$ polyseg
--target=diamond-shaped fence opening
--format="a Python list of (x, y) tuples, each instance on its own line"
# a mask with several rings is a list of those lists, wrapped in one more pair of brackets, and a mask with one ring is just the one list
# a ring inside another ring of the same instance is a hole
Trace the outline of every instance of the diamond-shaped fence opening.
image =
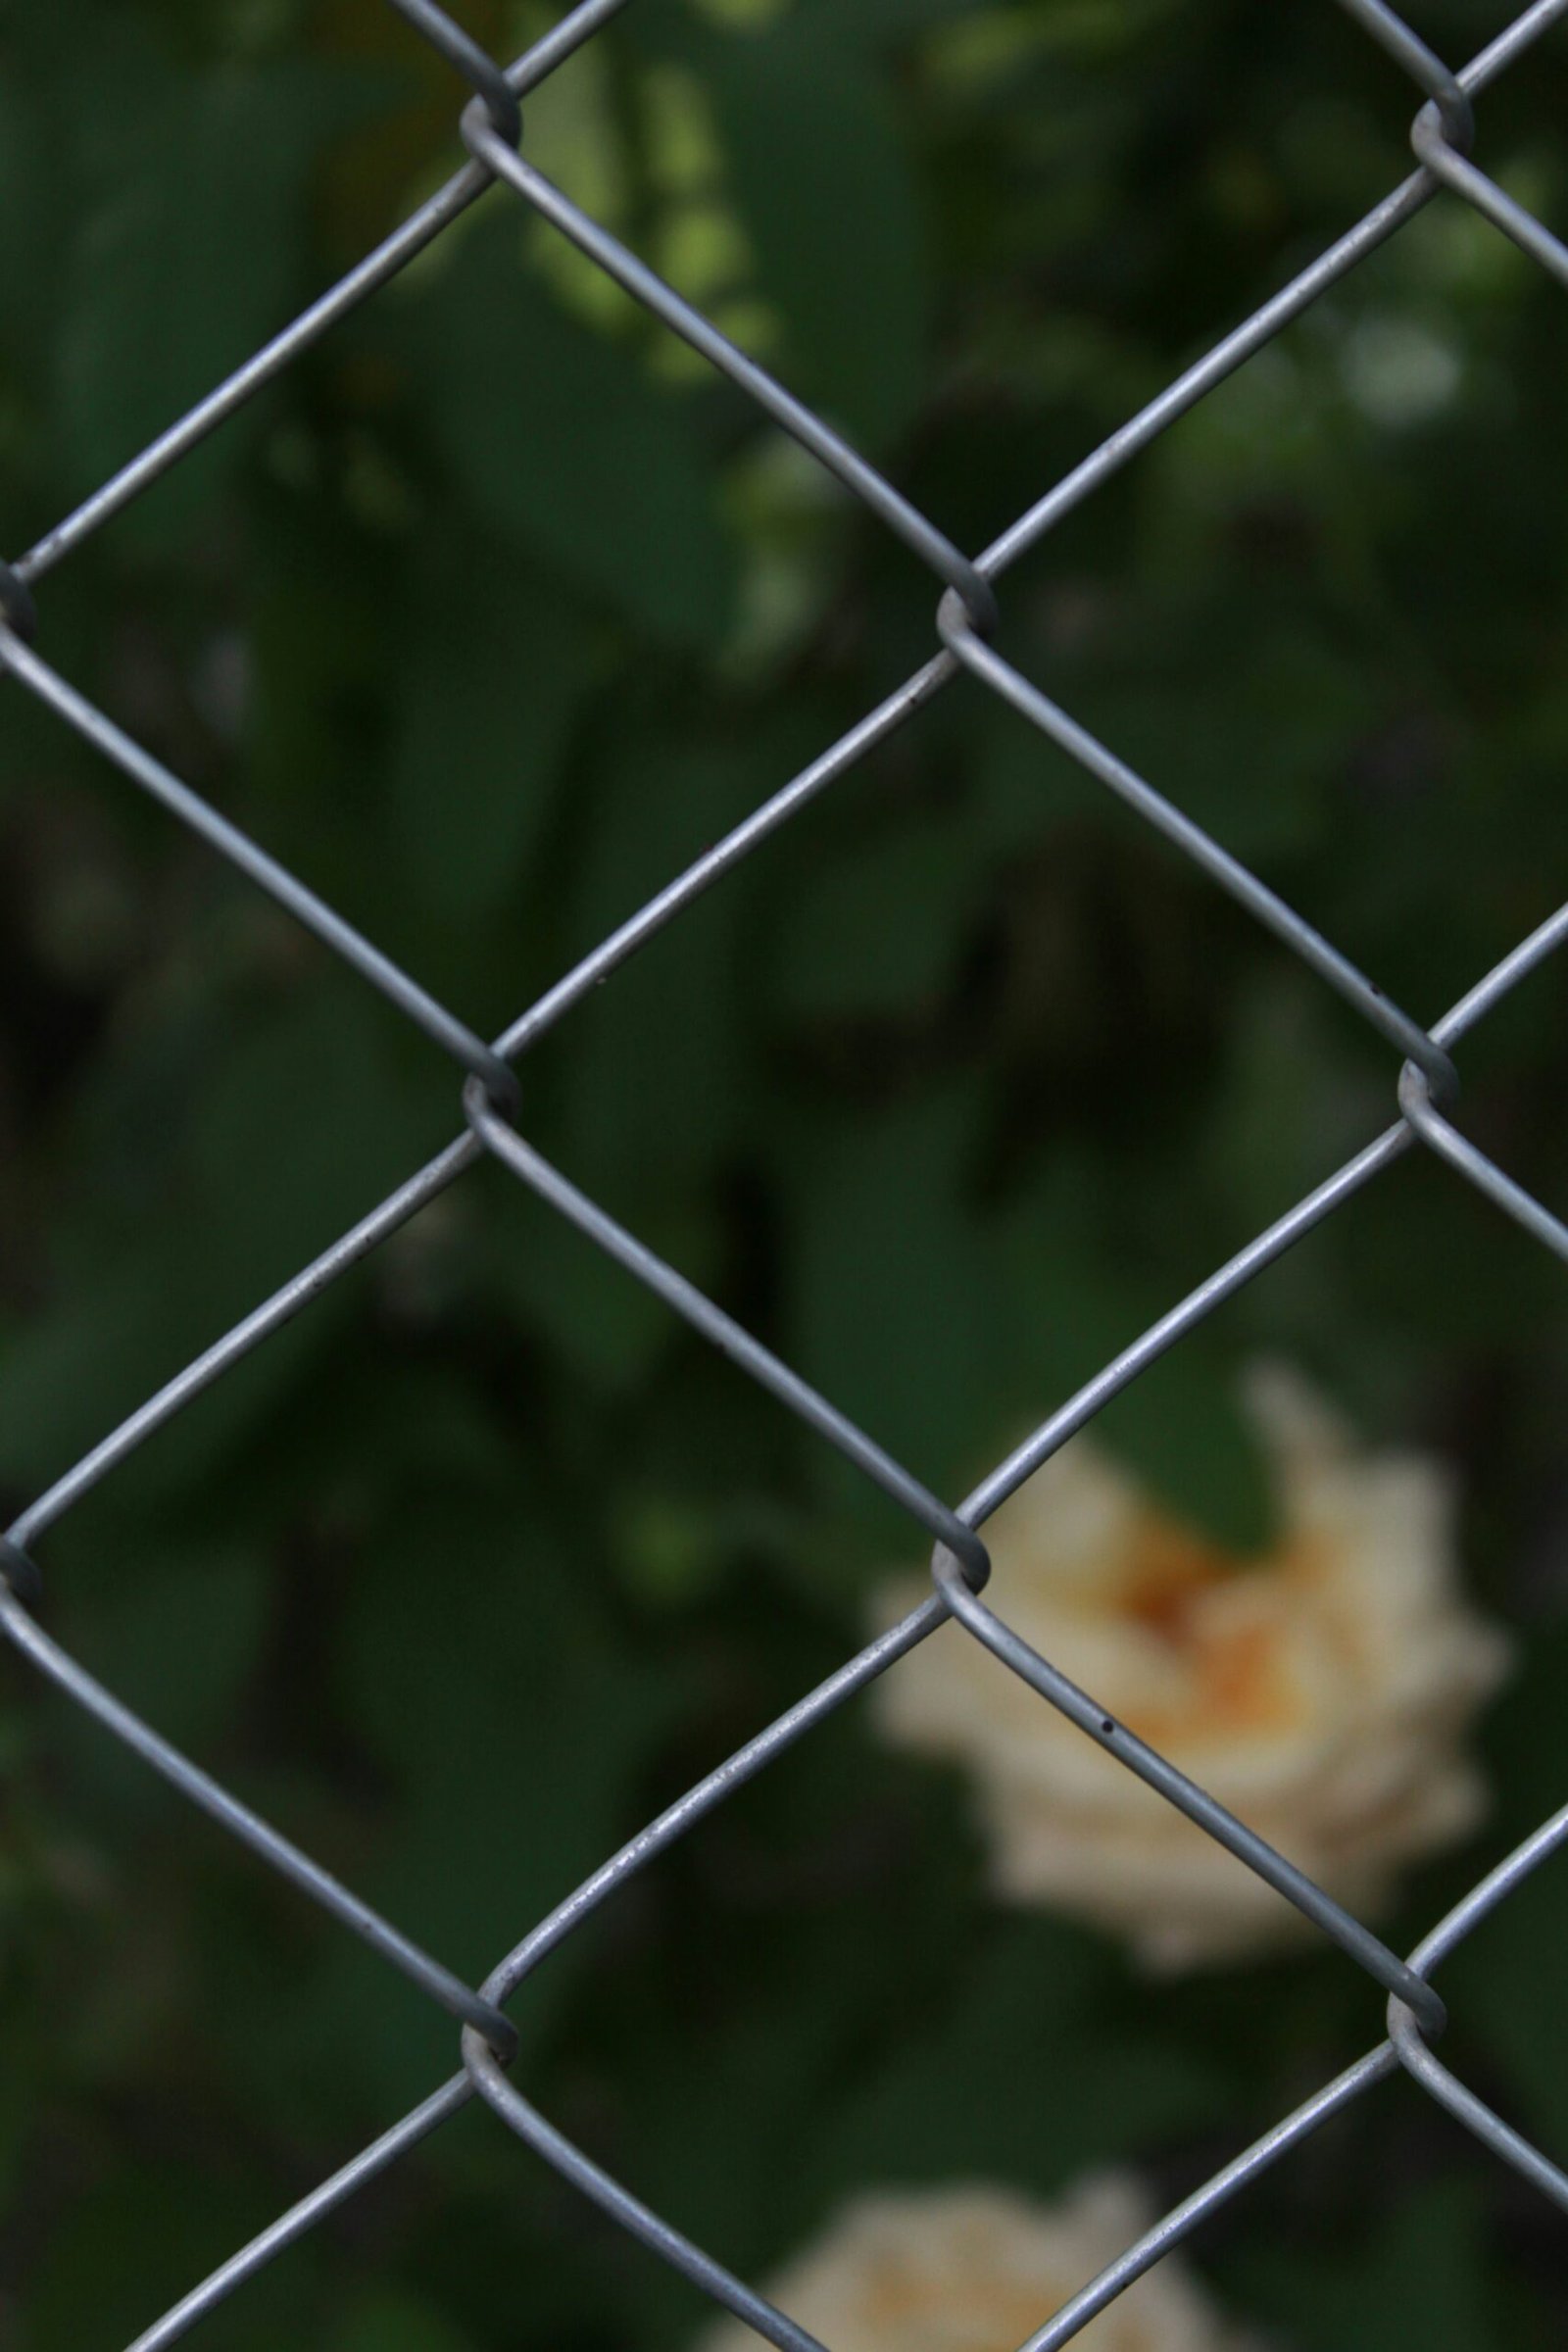
[[(1413, 1018), (1334, 943), (1007, 658), (1005, 574), (1063, 519), (1436, 200), (1465, 205), (1568, 291), (1568, 247), (1481, 169), (1475, 103), (1568, 14), (1568, 0), (1537, 0), (1455, 73), (1379, 0), (1341, 0), (1415, 88), (1414, 170), (1362, 219), (972, 557), (829, 424), (532, 164), (523, 120), (528, 95), (624, 8), (627, 0), (585, 0), (506, 71), (432, 0), (393, 0), (404, 19), (450, 64), (468, 162), (375, 251), (28, 551), (0, 568), (0, 652), (13, 695), (28, 695), (303, 925), (452, 1059), (463, 1116), (452, 1142), (75, 1461), (13, 1522), (0, 1548), (0, 1618), (13, 1644), (76, 1705), (449, 2014), (461, 2031), (462, 2064), (448, 2081), (143, 2331), (138, 2352), (171, 2343), (474, 2097), (628, 2233), (785, 2352), (822, 2352), (805, 2329), (584, 2154), (531, 2103), (516, 2071), (511, 1997), (575, 1930), (714, 1807), (951, 1619), (1011, 1674), (1286, 1897), (1387, 1996), (1387, 2037), (1222, 2168), (1054, 2314), (1043, 2313), (1026, 2352), (1065, 2345), (1131, 2281), (1340, 2111), (1400, 2069), (1546, 2198), (1568, 2206), (1568, 2177), (1450, 2072), (1433, 2047), (1445, 2023), (1438, 1965), (1568, 1837), (1567, 1807), (1502, 1860), (1404, 1957), (1032, 1648), (987, 1599), (986, 1519), (1072, 1435), (1245, 1285), (1402, 1156), (1422, 1148), (1556, 1257), (1568, 1257), (1568, 1229), (1470, 1141), (1456, 1117), (1459, 1045), (1568, 936), (1568, 908), (1530, 933), (1430, 1028)], [(930, 571), (934, 647), (925, 664), (605, 938), (494, 1038), (484, 1038), (297, 873), (228, 820), (76, 688), (49, 657), (49, 574), (491, 192), (541, 219), (749, 400)], [(899, 1504), (932, 1553), (930, 1597), (687, 1791), (521, 1938), (475, 1987), (379, 1915), (97, 1683), (45, 1630), (36, 1553), (52, 1526), (142, 1445), (439, 1194), (488, 1157), (727, 1357), (731, 1378), (752, 1382)], [(966, 673), (1006, 709), (1006, 724), (1044, 736), (1231, 898), (1392, 1047), (1390, 1124), (1147, 1330), (956, 1505), (947, 1501), (540, 1153), (529, 1139), (526, 1054), (542, 1036), (841, 776)]]

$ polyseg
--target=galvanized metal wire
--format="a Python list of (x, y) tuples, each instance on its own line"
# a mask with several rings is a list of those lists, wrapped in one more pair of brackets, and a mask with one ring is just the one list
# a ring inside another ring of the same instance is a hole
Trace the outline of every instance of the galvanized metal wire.
[[(1101, 1408), (1244, 1286), (1411, 1149), (1423, 1147), (1555, 1255), (1568, 1260), (1568, 1227), (1476, 1148), (1455, 1122), (1458, 1043), (1568, 938), (1568, 906), (1542, 924), (1430, 1026), (1400, 1008), (1341, 950), (1006, 659), (996, 583), (1069, 514), (1439, 196), (1470, 205), (1568, 290), (1568, 247), (1477, 166), (1475, 100), (1568, 15), (1568, 0), (1535, 0), (1468, 64), (1453, 72), (1381, 0), (1340, 0), (1421, 96), (1410, 136), (1418, 167), (1341, 238), (1092, 452), (977, 556), (966, 556), (884, 475), (528, 161), (520, 102), (629, 1), (584, 0), (505, 71), (433, 0), (390, 0), (475, 93), (457, 119), (469, 161), (374, 251), (0, 574), (0, 668), (126, 777), (310, 929), (458, 1065), (464, 1123), (452, 1142), (67, 1469), (0, 1537), (0, 1625), (16, 1649), (107, 1732), (447, 2011), (461, 2030), (461, 2066), (443, 2084), (142, 2330), (131, 2352), (160, 2352), (476, 2096), (545, 2162), (643, 2244), (783, 2352), (825, 2352), (811, 2335), (573, 2145), (532, 2103), (511, 2070), (517, 2039), (506, 2009), (518, 1988), (585, 1920), (717, 1805), (949, 1620), (1298, 1907), (1386, 1996), (1385, 2037), (1184, 2200), (1040, 2327), (1022, 2352), (1055, 2352), (1165, 2252), (1349, 2104), (1400, 2069), (1546, 2197), (1568, 2208), (1568, 2176), (1478, 2098), (1435, 2053), (1446, 2012), (1432, 1979), (1446, 1956), (1568, 1837), (1568, 1806), (1551, 1816), (1401, 1958), (1315, 1883), (1039, 1655), (982, 1596), (990, 1566), (980, 1531), (993, 1511)], [(298, 877), (210, 806), (50, 665), (35, 591), (51, 571), (492, 189), (534, 211), (753, 401), (930, 569), (938, 597), (931, 659), (606, 938), (489, 1042)], [(36, 1547), (51, 1528), (142, 1444), (446, 1188), (486, 1157), (500, 1163), (902, 1506), (932, 1544), (931, 1596), (694, 1786), (526, 1934), (475, 1988), (369, 1907), (102, 1687), (43, 1628)], [(529, 1141), (514, 1064), (589, 992), (965, 672), (1167, 838), (1339, 995), (1396, 1052), (1392, 1123), (1105, 1365), (962, 1500), (951, 1505), (543, 1157)]]

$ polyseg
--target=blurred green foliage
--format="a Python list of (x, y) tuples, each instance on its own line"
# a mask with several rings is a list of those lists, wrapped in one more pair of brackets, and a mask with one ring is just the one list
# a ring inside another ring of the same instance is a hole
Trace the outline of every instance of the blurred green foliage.
[[(497, 194), (39, 586), (42, 647), (72, 678), (488, 1033), (893, 687), (932, 649), (932, 581), (747, 408), (506, 196)], [(1307, 974), (1019, 721), (962, 682), (724, 883), (529, 1055), (523, 1123), (547, 1152), (950, 1495), (1393, 1112), (1390, 1054)], [(920, 1550), (890, 1507), (495, 1168), (469, 1177), (153, 1442), (46, 1542), (49, 1620), (109, 1682), (457, 1968), (476, 1976), (625, 1835), (848, 1653), (877, 1574)], [(963, 546), (981, 545), (1405, 172), (1408, 89), (1333, 7), (1165, 0), (641, 0), (527, 104), (528, 152), (873, 455)], [(1005, 583), (1005, 650), (1427, 1019), (1552, 907), (1568, 858), (1563, 300), (1490, 228), (1436, 206), (1057, 530)], [(1375, 2037), (1378, 2000), (1326, 1955), (1150, 1989), (1098, 1938), (990, 1903), (961, 1788), (874, 1748), (854, 1709), (737, 1799), (556, 1956), (518, 2003), (526, 2069), (546, 2109), (701, 2241), (760, 2277), (857, 2183), (981, 2175), (1046, 2190), (1112, 2156), (1181, 2189)], [(11, 687), (0, 768), (0, 1482), (18, 1506), (457, 1130), (457, 1089), (442, 1057)], [(0, 2080), (7, 2343), (45, 2352), (118, 2343), (453, 2065), (442, 2021), (18, 1670), (7, 1678)], [(0, 13), (0, 517), (14, 556), (364, 251), (460, 160), (453, 76), (377, 0), (12, 0)], [(1106, 1415), (1106, 1434), (1180, 1512), (1245, 1548), (1268, 1507), (1233, 1396), (1237, 1365), (1262, 1347), (1298, 1360), (1379, 1439), (1419, 1439), (1460, 1465), (1474, 1589), (1531, 1646), (1494, 1737), (1497, 1815), (1471, 1850), (1425, 1874), (1388, 1933), (1408, 1937), (1558, 1796), (1568, 1499), (1556, 1416), (1568, 1333), (1557, 1272), (1444, 1173), (1411, 1158), (1269, 1274)], [(692, 2293), (604, 2228), (486, 2116), (470, 2114), (229, 2306), (211, 2343), (400, 2352), (680, 2346), (702, 2318)], [(1234, 2298), (1301, 2351), (1559, 2341), (1563, 2273), (1549, 2213), (1396, 2084), (1254, 2192), (1200, 2248)], [(1452, 1964), (1455, 2063), (1527, 2127), (1568, 2145), (1568, 2052), (1555, 1984), (1568, 1869), (1556, 1862)], [(1568, 981), (1547, 968), (1465, 1049), (1468, 1131), (1548, 1200), (1568, 1199)], [(1568, 53), (1556, 38), (1486, 95), (1486, 166), (1560, 223)], [(1483, 0), (1430, 0), (1421, 28), (1457, 59), (1497, 28)], [(549, 12), (466, 0), (465, 20), (500, 52), (543, 30)]]

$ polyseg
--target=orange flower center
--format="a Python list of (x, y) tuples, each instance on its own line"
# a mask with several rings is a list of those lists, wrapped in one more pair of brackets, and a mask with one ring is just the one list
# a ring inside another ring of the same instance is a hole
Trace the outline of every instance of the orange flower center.
[[(1298, 1714), (1300, 1697), (1285, 1668), (1282, 1613), (1273, 1609), (1238, 1619), (1207, 1604), (1220, 1590), (1249, 1572), (1249, 1564), (1156, 1511), (1142, 1513), (1131, 1542), (1115, 1604), (1116, 1613), (1136, 1621), (1178, 1654), (1189, 1685), (1179, 1703), (1132, 1710), (1128, 1727), (1154, 1746), (1217, 1733), (1255, 1733), (1284, 1730)], [(1310, 1566), (1306, 1544), (1298, 1541), (1251, 1570), (1279, 1595), (1283, 1588), (1305, 1581)]]

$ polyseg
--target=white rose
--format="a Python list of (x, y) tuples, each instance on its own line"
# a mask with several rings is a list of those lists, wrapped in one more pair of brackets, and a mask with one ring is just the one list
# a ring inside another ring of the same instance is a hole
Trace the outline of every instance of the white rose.
[[(1462, 1734), (1508, 1660), (1503, 1639), (1463, 1605), (1456, 1564), (1451, 1485), (1443, 1466), (1423, 1456), (1359, 1454), (1335, 1417), (1295, 1376), (1273, 1366), (1254, 1371), (1245, 1395), (1279, 1489), (1281, 1539), (1267, 1556), (1241, 1563), (1176, 1521), (1086, 1437), (1072, 1441), (1000, 1508), (985, 1530), (996, 1571), (987, 1600), (1034, 1648), (1353, 1911), (1374, 1911), (1388, 1899), (1396, 1869), (1468, 1832), (1483, 1809), (1484, 1787), (1461, 1751)], [(1306, 1930), (1293, 1906), (1042, 1699), (957, 1625), (944, 1627), (876, 1686), (878, 1720), (891, 1740), (963, 1761), (974, 1773), (999, 1893), (1071, 1910), (1128, 1937), (1145, 1962), (1173, 1969), (1247, 1953)], [(930, 1584), (910, 1577), (885, 1592), (879, 1615), (901, 1615)]]
[[(1153, 2218), (1141, 2193), (1122, 2176), (1087, 2180), (1053, 2206), (1039, 2204), (1007, 2189), (980, 2186), (871, 2195), (851, 2203), (817, 2243), (798, 2257), (768, 2287), (769, 2299), (833, 2352), (1015, 2352), (1049, 2318), (1142, 2234)], [(1088, 2352), (1243, 2352), (1177, 2256), (1168, 2256), (1083, 2328), (1073, 2343)], [(760, 2340), (748, 2326), (728, 2318), (703, 2335), (698, 2352), (758, 2352)]]

